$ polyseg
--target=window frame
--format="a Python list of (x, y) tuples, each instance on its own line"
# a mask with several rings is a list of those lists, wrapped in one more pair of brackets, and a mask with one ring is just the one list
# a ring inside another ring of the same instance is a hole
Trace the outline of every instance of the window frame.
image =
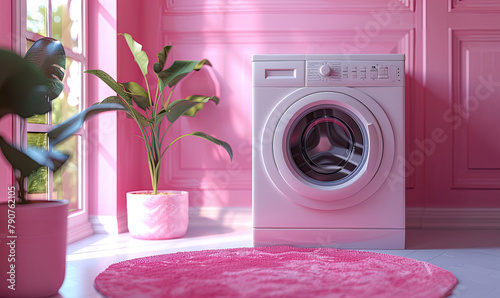
[[(93, 230), (89, 220), (88, 179), (87, 125), (86, 124), (75, 134), (78, 138), (78, 181), (79, 209), (68, 213), (68, 234), (67, 241), (70, 243), (93, 234)], [(27, 41), (35, 41), (43, 36), (42, 35), (27, 31), (26, 21), (27, 19), (27, 0), (12, 0), (13, 18), (13, 34), (12, 47), (14, 51), (22, 55), (25, 53)], [(87, 68), (88, 62), (88, 48), (87, 44), (88, 38), (88, 0), (81, 0), (82, 23), (81, 42), (81, 54), (73, 52), (72, 50), (65, 48), (66, 56), (81, 63), (81, 99), (79, 111), (83, 110), (88, 106), (87, 89), (87, 81), (84, 72)], [(27, 123), (27, 120), (19, 117), (14, 117), (13, 124), (13, 137), (15, 144), (20, 145), (24, 141), (26, 146), (26, 137), (28, 132), (48, 132), (52, 127), (51, 111), (47, 118), (47, 124), (43, 124)], [(49, 12), (46, 20), (47, 24), (47, 36), (52, 36), (51, 15), (51, 5), (52, 1), (48, 0), (49, 4), (47, 8)], [(52, 171), (48, 171), (47, 199), (52, 200)]]

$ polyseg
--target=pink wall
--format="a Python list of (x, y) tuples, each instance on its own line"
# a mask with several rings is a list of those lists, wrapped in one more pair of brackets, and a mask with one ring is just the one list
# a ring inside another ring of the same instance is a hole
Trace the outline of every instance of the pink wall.
[(442, 142), (438, 142), (426, 159), (425, 179), (426, 195), (422, 199), (425, 205), (431, 207), (500, 207), (500, 140), (498, 130), (500, 123), (498, 116), (500, 109), (500, 3), (496, 1), (475, 1), (427, 1), (424, 14), (428, 15), (425, 31), (426, 45), (424, 50), (427, 55), (425, 78), (425, 114), (426, 137), (431, 140), (433, 134), (440, 130), (443, 136)]
[[(172, 137), (197, 130), (204, 131), (229, 142), (234, 149), (234, 160), (230, 164), (224, 150), (198, 138), (184, 139), (170, 149), (165, 160), (160, 187), (191, 191), (191, 206), (251, 206), (251, 55), (262, 53), (404, 53), (406, 58), (407, 207), (500, 207), (500, 166), (497, 154), (500, 150), (499, 137), (492, 137), (500, 110), (498, 91), (500, 79), (499, 51), (500, 5), (487, 0), (447, 1), (397, 0), (366, 0), (361, 4), (346, 0), (332, 1), (321, 0), (284, 2), (279, 0), (233, 1), (207, 0), (155, 0), (144, 6), (143, 1), (89, 0), (90, 19), (89, 24), (89, 68), (103, 68), (119, 81), (140, 80), (137, 68), (119, 32), (131, 33), (143, 46), (153, 64), (162, 45), (173, 44), (172, 59), (209, 59), (214, 65), (213, 71), (204, 70), (189, 77), (176, 90), (176, 99), (194, 93), (220, 95), (221, 103), (216, 107), (210, 103), (194, 118), (182, 118), (172, 129)], [(119, 113), (107, 113), (89, 122), (89, 143), (93, 149), (89, 152), (90, 180), (90, 214), (120, 216), (125, 213), (125, 191), (151, 188), (143, 146), (134, 123)], [(10, 46), (10, 9), (2, 9), (0, 13), (0, 45)], [(108, 87), (89, 77), (90, 104), (111, 94)], [(10, 175), (0, 171), (0, 186), (8, 185)], [(437, 129), (444, 132), (444, 140), (433, 140)], [(11, 130), (2, 118), (2, 135)], [(0, 0), (1, 8), (10, 7), (11, 0)]]
[[(359, 2), (345, 1), (292, 1), (286, 2), (269, 0), (247, 1), (226, 1), (187, 0), (183, 1), (166, 1), (161, 12), (164, 44), (174, 44), (173, 53), (174, 59), (195, 59), (208, 58), (214, 65), (216, 81), (214, 85), (220, 87), (221, 102), (218, 107), (207, 106), (196, 119), (182, 119), (176, 128), (176, 133), (203, 130), (229, 142), (234, 150), (234, 163), (229, 163), (223, 151), (209, 143), (194, 139), (185, 139), (170, 151), (167, 158), (171, 168), (165, 171), (165, 183), (175, 187), (192, 191), (191, 204), (195, 206), (251, 206), (251, 154), (253, 141), (251, 137), (251, 66), (252, 54), (277, 53), (406, 53), (408, 82), (407, 95), (408, 147), (412, 147), (410, 139), (423, 138), (422, 116), (423, 103), (418, 98), (422, 83), (422, 8), (421, 1), (380, 0)], [(408, 177), (408, 206), (421, 206), (423, 194), (422, 179), (423, 168), (420, 167)], [(207, 74), (198, 74), (185, 82), (178, 95), (188, 95), (188, 91), (207, 92), (214, 90), (215, 86), (200, 86), (196, 81)]]
[(161, 11), (163, 42), (174, 45), (173, 55), (175, 59), (193, 59), (210, 58), (215, 68), (216, 84), (200, 85), (197, 80), (207, 74), (198, 74), (184, 83), (177, 95), (182, 96), (190, 92), (209, 92), (215, 90), (213, 85), (220, 87), (221, 104), (216, 108), (210, 105), (195, 119), (183, 119), (176, 128), (178, 134), (200, 129), (230, 142), (235, 152), (234, 162), (229, 165), (222, 150), (200, 140), (187, 139), (170, 151), (167, 158), (171, 168), (164, 170), (164, 183), (173, 187), (192, 191), (191, 204), (195, 206), (251, 206), (251, 54), (272, 53), (402, 53), (406, 55), (406, 141), (407, 207), (500, 207), (500, 139), (496, 130), (500, 108), (500, 3), (483, 0), (450, 0), (434, 1), (416, 0), (326, 1), (322, 0), (302, 1), (259, 0), (251, 1), (189, 0), (180, 1), (166, 0)]
[[(119, 113), (118, 120), (118, 136), (120, 147), (118, 151), (118, 207), (122, 210), (126, 209), (126, 192), (138, 190), (151, 190), (150, 176), (147, 161), (147, 157), (144, 143), (139, 137), (141, 134), (136, 123), (132, 119), (128, 119), (124, 113)], [(118, 32), (131, 34), (134, 39), (143, 45), (143, 49), (148, 54), (149, 60), (149, 77), (154, 76), (152, 70), (152, 66), (157, 60), (156, 55), (162, 47), (158, 37), (160, 30), (158, 7), (161, 7), (161, 0), (150, 0), (146, 6), (143, 1), (118, 1)], [(133, 81), (139, 83), (145, 87), (142, 75), (123, 37), (119, 35), (117, 56), (118, 64), (117, 82), (128, 82)]]
[[(91, 215), (114, 217), (120, 231), (127, 229), (122, 220), (126, 213), (126, 192), (133, 190), (151, 189), (146, 156), (143, 142), (136, 136), (141, 134), (133, 120), (126, 118), (125, 113), (109, 112), (100, 115), (89, 122), (89, 193), (89, 210)], [(103, 69), (119, 82), (137, 81), (141, 82), (142, 78), (125, 41), (118, 33), (128, 33), (145, 45), (144, 49), (148, 51), (154, 47), (150, 60), (156, 59), (156, 53), (161, 46), (154, 46), (157, 41), (154, 32), (159, 32), (159, 17), (149, 17), (153, 15), (158, 15), (156, 7), (160, 5), (159, 0), (157, 5), (146, 6), (140, 1), (93, 0), (89, 2), (89, 45), (89, 69)], [(99, 101), (113, 94), (110, 88), (93, 76), (88, 76), (89, 92), (89, 104)]]
[[(0, 11), (0, 48), (7, 49), (11, 49), (12, 39), (12, 29), (11, 22), (12, 24), (11, 11), (11, 0), (0, 0), (0, 7), (3, 7)], [(6, 161), (2, 154), (0, 154), (0, 189), (4, 192), (0, 197), (0, 202), (6, 201), (7, 197), (3, 194), (6, 194), (7, 187), (12, 185), (12, 172), (10, 164)], [(0, 121), (0, 133), (5, 139), (12, 140), (12, 118), (9, 116), (4, 116)]]
[[(88, 178), (89, 185), (88, 194), (90, 215), (116, 216), (125, 211), (118, 208), (117, 197), (118, 197), (117, 180), (118, 162), (117, 157), (118, 145), (117, 112), (107, 112), (99, 115), (88, 122), (89, 173)], [(88, 31), (89, 46), (88, 51), (88, 69), (101, 69), (116, 78), (117, 61), (116, 56), (117, 43), (116, 39), (117, 21), (116, 0), (89, 0), (88, 5), (89, 14)], [(87, 75), (89, 105), (94, 103), (114, 94), (109, 87), (93, 76)]]

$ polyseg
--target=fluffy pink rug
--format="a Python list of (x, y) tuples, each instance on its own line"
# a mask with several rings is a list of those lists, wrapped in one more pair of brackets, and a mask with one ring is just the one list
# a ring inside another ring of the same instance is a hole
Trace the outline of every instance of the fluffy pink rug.
[(284, 246), (245, 248), (184, 252), (134, 259), (111, 265), (95, 279), (95, 288), (106, 297), (426, 297), (444, 297), (451, 293), (457, 281), (452, 273), (428, 263), (407, 258), (377, 253), (325, 248), (299, 248)]

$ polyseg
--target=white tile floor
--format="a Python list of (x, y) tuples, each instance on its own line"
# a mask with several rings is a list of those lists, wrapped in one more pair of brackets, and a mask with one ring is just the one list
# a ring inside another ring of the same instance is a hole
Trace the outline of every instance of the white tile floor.
[[(111, 235), (98, 234), (72, 244), (68, 246), (66, 279), (57, 297), (82, 297), (89, 298), (102, 296), (92, 287), (95, 277), (113, 263), (133, 258), (183, 251), (223, 248), (244, 247), (252, 246), (251, 228), (247, 227), (234, 228), (216, 228), (212, 226), (205, 228), (190, 228), (186, 236), (180, 239), (157, 241), (138, 240), (131, 238), (129, 234)], [(458, 278), (459, 282), (451, 297), (500, 297), (500, 230), (407, 230), (406, 250), (384, 250), (379, 252), (402, 256), (429, 262), (452, 272)]]

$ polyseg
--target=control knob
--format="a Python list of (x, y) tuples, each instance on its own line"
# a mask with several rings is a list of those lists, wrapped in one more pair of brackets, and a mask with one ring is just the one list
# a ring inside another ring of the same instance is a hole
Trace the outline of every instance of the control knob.
[(331, 67), (330, 69), (329, 65), (326, 64), (322, 65), (319, 69), (319, 73), (322, 77), (326, 77), (330, 75), (331, 71)]

